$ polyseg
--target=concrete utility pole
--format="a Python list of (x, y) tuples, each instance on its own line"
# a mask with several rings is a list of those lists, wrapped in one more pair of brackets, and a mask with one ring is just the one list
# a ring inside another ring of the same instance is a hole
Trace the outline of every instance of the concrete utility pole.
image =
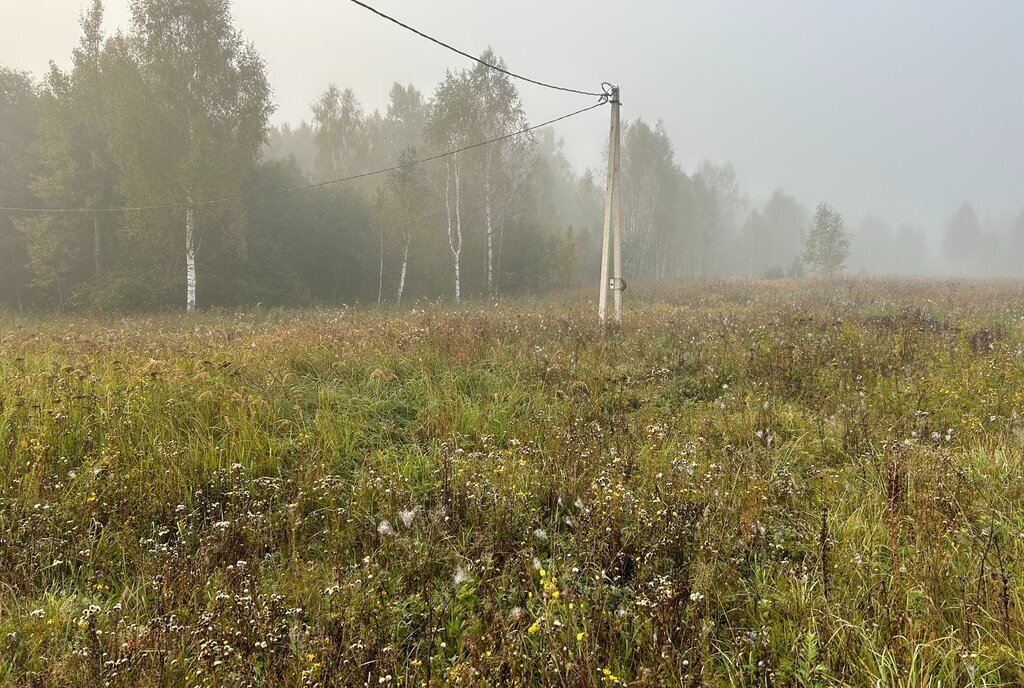
[[(599, 320), (603, 329), (606, 325), (607, 295), (609, 290), (614, 291), (615, 320), (616, 324), (621, 324), (622, 307), (622, 293), (626, 287), (622, 275), (621, 238), (621, 188), (620, 171), (621, 167), (620, 96), (620, 88), (616, 86), (611, 88), (610, 101), (612, 106), (608, 153), (608, 170), (602, 246), (602, 260), (599, 302)], [(609, 280), (609, 253), (611, 252), (612, 228), (614, 222), (614, 242), (613, 275)]]

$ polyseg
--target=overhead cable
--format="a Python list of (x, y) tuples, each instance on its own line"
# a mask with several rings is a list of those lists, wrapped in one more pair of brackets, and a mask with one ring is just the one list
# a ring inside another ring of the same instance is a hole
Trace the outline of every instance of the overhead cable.
[(453, 52), (503, 74), (525, 82), (555, 90), (600, 98), (604, 99), (608, 97), (608, 92), (593, 92), (560, 86), (526, 77), (484, 60), (425, 33), (383, 12), (360, 0), (349, 0), (355, 4), (413, 33)]

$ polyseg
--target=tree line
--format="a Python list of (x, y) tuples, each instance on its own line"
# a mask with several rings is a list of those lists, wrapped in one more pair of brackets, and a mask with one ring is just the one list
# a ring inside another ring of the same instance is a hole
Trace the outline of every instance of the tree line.
[[(0, 212), (0, 307), (23, 309), (75, 308), (123, 311), (221, 306), (368, 303), (400, 304), (415, 299), (497, 298), (595, 284), (599, 270), (604, 171), (574, 171), (550, 128), (517, 135), (531, 124), (512, 79), (481, 65), (447, 72), (430, 94), (409, 85), (393, 84), (385, 110), (365, 111), (354, 91), (331, 84), (312, 104), (310, 122), (270, 127), (274, 104), (263, 58), (233, 25), (230, 0), (132, 0), (130, 25), (113, 35), (104, 35), (102, 0), (95, 0), (81, 18), (81, 37), (67, 70), (53, 64), (42, 79), (0, 66), (0, 206), (87, 210), (73, 213)], [(733, 165), (702, 162), (689, 173), (682, 168), (663, 123), (624, 122), (622, 212), (625, 274), (638, 281), (732, 275), (775, 277), (844, 269), (926, 273), (937, 264), (923, 229), (890, 226), (870, 216), (851, 234), (839, 212), (823, 204), (813, 214), (782, 189), (758, 205), (744, 198)], [(966, 204), (947, 227), (944, 253), (969, 273), (1024, 242), (1024, 216), (1007, 230), (986, 229)], [(500, 141), (417, 165), (407, 163), (493, 139)], [(392, 172), (335, 184), (331, 181), (390, 167)], [(489, 63), (505, 64), (490, 50), (480, 57)]]

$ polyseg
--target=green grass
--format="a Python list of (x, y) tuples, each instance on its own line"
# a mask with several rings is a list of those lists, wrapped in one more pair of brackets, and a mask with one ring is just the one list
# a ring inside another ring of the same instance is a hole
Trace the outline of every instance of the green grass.
[(565, 300), (397, 314), (371, 311), (260, 312), (196, 317), (5, 319), (0, 327), (0, 684), (47, 686), (611, 686), (1012, 686), (1024, 684), (1024, 471), (1024, 287), (1017, 283), (723, 281), (630, 292), (622, 332), (601, 338), (590, 306)]

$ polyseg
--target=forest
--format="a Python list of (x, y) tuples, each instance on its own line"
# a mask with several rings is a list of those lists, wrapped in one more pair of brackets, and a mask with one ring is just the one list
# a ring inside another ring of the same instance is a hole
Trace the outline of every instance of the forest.
[[(133, 0), (131, 26), (106, 36), (100, 0), (81, 16), (81, 38), (66, 69), (53, 64), (41, 77), (0, 66), (0, 207), (0, 307), (16, 311), (74, 310), (124, 312), (220, 307), (384, 304), (528, 295), (584, 286), (597, 282), (605, 170), (574, 170), (553, 127), (520, 133), (533, 125), (511, 78), (481, 66), (451, 68), (430, 92), (395, 82), (385, 110), (367, 111), (351, 88), (329, 83), (312, 104), (308, 122), (271, 124), (275, 106), (264, 60), (233, 24), (229, 0)], [(624, 123), (622, 140), (624, 273), (632, 282), (734, 276), (779, 278), (804, 276), (810, 208), (826, 199), (800, 200), (780, 188), (764, 200), (745, 195), (732, 164), (686, 160), (660, 123), (633, 117)], [(872, 214), (849, 226), (849, 250), (838, 266), (853, 274), (988, 276), (1021, 274), (1024, 254), (1024, 212), (1015, 220), (983, 218), (971, 203), (950, 201), (953, 212), (946, 227), (893, 226)], [(438, 155), (493, 139), (500, 141), (443, 157)], [(503, 66), (501, 57), (489, 49), (481, 58)]]

